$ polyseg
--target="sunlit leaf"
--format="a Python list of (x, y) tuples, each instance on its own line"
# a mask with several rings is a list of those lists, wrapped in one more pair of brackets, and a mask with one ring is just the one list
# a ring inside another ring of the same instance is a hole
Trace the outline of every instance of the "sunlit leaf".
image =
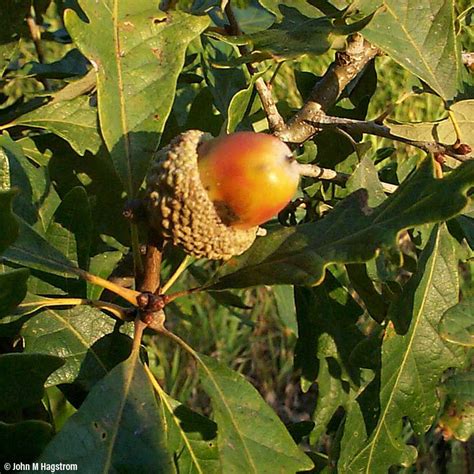
[(441, 319), (439, 327), (440, 335), (444, 340), (457, 344), (465, 346), (474, 347), (474, 298), (470, 297), (460, 302), (446, 311)]
[(455, 438), (461, 441), (467, 442), (474, 433), (474, 406), (473, 402), (474, 384), (474, 372), (470, 371), (465, 373), (459, 373), (454, 375), (444, 382), (441, 388), (446, 397), (446, 403), (442, 414), (439, 423), (445, 439)]
[(101, 131), (117, 172), (129, 196), (133, 196), (142, 182), (149, 162), (159, 143), (161, 133), (172, 107), (177, 79), (184, 63), (185, 50), (192, 39), (199, 35), (209, 22), (207, 16), (193, 16), (180, 11), (161, 12), (147, 0), (79, 0), (79, 4), (88, 19), (87, 23), (72, 10), (65, 10), (65, 24), (76, 44), (94, 65), (97, 73), (98, 103)]
[(67, 141), (79, 155), (83, 155), (88, 150), (96, 154), (101, 144), (101, 139), (98, 131), (97, 118), (97, 108), (90, 106), (90, 98), (86, 96), (81, 96), (73, 99), (49, 103), (32, 111), (22, 115), (14, 120), (10, 125), (19, 125), (45, 129), (54, 133)]
[(380, 5), (373, 19), (363, 30), (363, 35), (370, 41), (411, 72), (423, 80), (444, 99), (449, 100), (455, 96), (458, 88), (460, 75), (462, 68), (460, 44), (457, 42), (454, 21), (453, 0), (421, 0), (414, 2), (410, 0), (387, 0), (372, 2), (362, 1), (369, 6), (372, 11)]
[(221, 472), (216, 442), (217, 426), (213, 421), (191, 410), (184, 405), (173, 399), (164, 392), (160, 392), (161, 406), (167, 427), (167, 442), (168, 448), (174, 455), (175, 462), (178, 468), (178, 472), (183, 472), (205, 474), (211, 474)]
[(115, 321), (109, 316), (94, 308), (87, 306), (77, 306), (69, 309), (50, 308), (42, 310), (32, 316), (22, 325), (21, 334), (25, 341), (25, 352), (55, 355), (62, 357), (65, 361), (65, 365), (51, 375), (47, 382), (47, 386), (65, 383), (77, 383), (86, 390), (90, 389), (95, 382), (103, 377), (117, 364), (125, 359), (130, 354), (131, 342), (130, 337), (121, 332)]
[(311, 469), (313, 463), (306, 456), (294, 443), (288, 432), (275, 413), (263, 400), (253, 386), (248, 383), (242, 376), (209, 357), (199, 355), (199, 368), (202, 379), (203, 387), (211, 398), (213, 406), (215, 419), (218, 425), (218, 448), (223, 472), (248, 473), (275, 472), (297, 472)]
[[(461, 366), (464, 362), (463, 349), (442, 341), (437, 332), (437, 327), (443, 312), (457, 302), (459, 287), (457, 272), (457, 261), (453, 244), (444, 225), (435, 226), (428, 242), (421, 255), (418, 269), (406, 285), (400, 298), (391, 308), (390, 316), (399, 320), (411, 316), (407, 333), (403, 335), (396, 334), (393, 324), (387, 327), (382, 346), (380, 393), (380, 413), (375, 426), (366, 435), (368, 439), (364, 441), (365, 424), (356, 403), (350, 413), (341, 449), (340, 469), (349, 473), (355, 472), (386, 473), (390, 466), (397, 464), (407, 466), (415, 461), (417, 453), (415, 447), (406, 445), (402, 432), (403, 418), (408, 417), (415, 433), (419, 436), (426, 432), (433, 422), (439, 407), (436, 389), (439, 379), (447, 368)], [(358, 423), (355, 427), (352, 420), (358, 417)], [(358, 432), (358, 440), (354, 440), (354, 432)]]
[(101, 381), (94, 387), (80, 408), (66, 423), (60, 432), (46, 448), (39, 461), (52, 464), (59, 463), (76, 463), (81, 469), (91, 474), (110, 472), (151, 472), (170, 473), (175, 472), (170, 456), (166, 450), (164, 428), (158, 412), (159, 406), (147, 376), (136, 354), (115, 368)]
[(401, 184), (396, 192), (390, 196), (379, 206), (373, 209), (367, 207), (367, 193), (363, 191), (355, 192), (343, 201), (326, 217), (318, 221), (276, 231), (263, 238), (258, 238), (250, 249), (240, 256), (231, 259), (217, 272), (217, 280), (211, 289), (241, 288), (264, 284), (316, 285), (322, 282), (326, 266), (331, 263), (352, 263), (368, 261), (382, 248), (395, 246), (398, 233), (402, 230), (418, 225), (446, 220), (461, 212), (468, 204), (467, 192), (474, 186), (474, 162), (465, 163), (443, 179), (434, 179), (431, 159), (426, 159), (415, 174)]

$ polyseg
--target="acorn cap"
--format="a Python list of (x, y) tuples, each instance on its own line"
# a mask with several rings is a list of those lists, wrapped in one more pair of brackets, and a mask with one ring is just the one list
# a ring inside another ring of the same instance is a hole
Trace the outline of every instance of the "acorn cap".
[(174, 138), (167, 147), (158, 152), (147, 176), (147, 207), (150, 226), (188, 253), (199, 258), (204, 257), (210, 259), (226, 259), (244, 252), (254, 241), (259, 228), (239, 229), (226, 225), (221, 219), (201, 182), (198, 166), (198, 148), (201, 143), (214, 139), (210, 134), (196, 130), (190, 130)]

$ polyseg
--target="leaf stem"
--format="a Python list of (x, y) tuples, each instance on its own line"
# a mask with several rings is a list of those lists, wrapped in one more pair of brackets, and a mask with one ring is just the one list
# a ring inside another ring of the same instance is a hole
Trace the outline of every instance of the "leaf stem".
[(137, 298), (141, 293), (135, 290), (125, 288), (114, 283), (110, 281), (104, 279), (98, 276), (91, 274), (84, 270), (77, 268), (69, 268), (68, 270), (73, 273), (92, 284), (99, 286), (108, 290), (120, 296), (124, 299), (132, 304), (132, 305), (137, 306)]
[(47, 300), (27, 303), (22, 303), (16, 308), (20, 309), (32, 307), (38, 309), (45, 307), (68, 306), (86, 305), (105, 310), (109, 312), (118, 318), (124, 321), (128, 319), (128, 309), (113, 303), (99, 300), (93, 300), (85, 298), (52, 298)]
[(448, 110), (448, 115), (450, 120), (452, 124), (456, 135), (457, 141), (458, 143), (462, 143), (462, 133), (459, 125), (454, 113), (449, 109)]
[[(327, 181), (335, 182), (337, 184), (342, 185), (349, 179), (350, 175), (345, 173), (338, 172), (331, 169), (322, 168), (315, 164), (298, 164), (298, 169), (301, 176), (305, 176)], [(381, 182), (384, 192), (389, 193), (394, 193), (398, 188), (397, 186), (390, 183)]]
[(163, 286), (160, 291), (160, 294), (165, 294), (168, 289), (172, 286), (183, 272), (184, 272), (188, 265), (190, 260), (190, 256), (188, 255), (187, 254), (176, 270), (168, 280)]

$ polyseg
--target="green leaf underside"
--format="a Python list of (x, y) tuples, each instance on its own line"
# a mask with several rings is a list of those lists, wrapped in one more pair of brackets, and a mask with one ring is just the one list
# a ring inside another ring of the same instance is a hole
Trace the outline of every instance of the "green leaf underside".
[(460, 48), (456, 41), (454, 19), (455, 21), (453, 0), (419, 0), (415, 2), (411, 0), (384, 0), (376, 3), (383, 5), (377, 11), (373, 19), (363, 31), (364, 37), (380, 48), (398, 63), (423, 80), (445, 100), (452, 99), (456, 94), (459, 82), (460, 72), (462, 68)]
[(443, 339), (452, 343), (463, 345), (463, 346), (474, 347), (474, 297), (472, 297), (465, 299), (456, 305), (448, 309), (443, 316), (440, 322), (439, 329), (440, 335)]
[(164, 435), (164, 427), (158, 413), (159, 408), (146, 374), (136, 353), (131, 358), (114, 368), (104, 379), (97, 383), (79, 409), (66, 423), (60, 432), (47, 447), (39, 461), (49, 463), (77, 463), (81, 470), (91, 474), (113, 472), (142, 473), (146, 472), (167, 473), (174, 472), (171, 460), (165, 448)]
[(246, 381), (243, 376), (231, 370), (209, 357), (199, 354), (199, 370), (204, 390), (209, 394), (213, 405), (214, 414), (218, 427), (218, 446), (222, 469), (226, 473), (286, 473), (312, 469), (312, 462), (295, 444), (288, 432), (275, 413), (264, 401), (253, 386)]
[(217, 426), (213, 421), (194, 412), (185, 406), (170, 397), (164, 392), (160, 393), (161, 405), (167, 428), (167, 444), (170, 451), (174, 453), (174, 457), (178, 472), (206, 474), (221, 473), (216, 440), (217, 430)]
[(105, 376), (115, 364), (125, 359), (129, 355), (131, 339), (116, 330), (114, 320), (99, 310), (88, 306), (77, 306), (69, 309), (58, 309), (52, 308), (41, 311), (31, 317), (23, 326), (21, 334), (25, 341), (25, 352), (46, 354), (60, 356), (66, 361), (64, 366), (53, 373), (47, 381), (47, 386), (76, 382), (87, 390), (98, 380)]
[[(426, 432), (431, 425), (439, 407), (436, 389), (440, 377), (447, 368), (461, 366), (465, 360), (462, 348), (447, 343), (438, 336), (437, 326), (444, 311), (455, 304), (458, 298), (459, 285), (455, 250), (445, 226), (434, 226), (429, 240), (420, 257), (419, 269), (406, 285), (400, 298), (391, 308), (390, 316), (401, 318), (413, 315), (406, 335), (397, 335), (392, 324), (387, 327), (382, 346), (382, 363), (380, 389), (380, 414), (376, 425), (367, 440), (361, 440), (360, 433), (364, 432), (364, 423), (362, 419), (355, 423), (360, 414), (356, 402), (352, 408), (346, 422), (346, 431), (342, 444), (342, 453), (339, 466), (343, 472), (386, 473), (391, 465), (407, 466), (413, 463), (417, 455), (415, 447), (404, 444), (402, 430), (404, 417), (408, 417), (415, 432), (419, 436)], [(358, 441), (353, 438), (354, 431), (359, 433)]]
[(375, 207), (383, 202), (386, 197), (375, 166), (373, 161), (366, 156), (364, 156), (358, 164), (346, 184), (346, 189), (351, 192), (361, 189), (366, 189), (368, 192), (368, 205), (371, 207)]
[(45, 129), (56, 134), (70, 143), (72, 147), (78, 154), (83, 155), (87, 151), (97, 153), (101, 144), (101, 139), (98, 132), (97, 119), (97, 110), (89, 105), (90, 98), (86, 96), (82, 96), (71, 100), (51, 103), (34, 110), (21, 116), (14, 121), (13, 124)]
[(81, 50), (93, 63), (97, 71), (98, 102), (101, 131), (117, 172), (129, 196), (133, 196), (140, 186), (153, 153), (157, 149), (161, 133), (172, 106), (178, 76), (184, 64), (185, 51), (190, 41), (200, 34), (210, 21), (206, 16), (193, 16), (176, 10), (165, 14), (151, 6), (149, 0), (131, 0), (127, 1), (111, 0), (79, 0), (79, 4), (87, 16), (90, 23), (84, 23), (71, 9), (65, 12), (66, 27)]
[(41, 400), (43, 394), (45, 381), (51, 373), (60, 367), (64, 363), (61, 358), (48, 355), (36, 354), (11, 353), (0, 355), (0, 385), (2, 389), (0, 393), (0, 411), (8, 410), (14, 408), (21, 408), (28, 407)]
[(253, 246), (241, 256), (233, 258), (221, 267), (210, 289), (243, 288), (263, 284), (267, 285), (276, 284), (315, 285), (320, 284), (324, 278), (325, 267), (331, 263), (354, 263), (367, 261), (373, 258), (381, 248), (395, 246), (398, 233), (403, 230), (418, 225), (446, 220), (460, 213), (468, 203), (467, 191), (474, 185), (474, 162), (468, 162), (463, 164), (444, 179), (435, 179), (433, 175), (433, 161), (427, 157), (417, 171), (377, 208), (371, 209), (366, 206), (367, 194), (364, 190), (355, 192), (343, 201), (326, 217), (318, 221), (276, 231), (261, 239), (257, 239)]

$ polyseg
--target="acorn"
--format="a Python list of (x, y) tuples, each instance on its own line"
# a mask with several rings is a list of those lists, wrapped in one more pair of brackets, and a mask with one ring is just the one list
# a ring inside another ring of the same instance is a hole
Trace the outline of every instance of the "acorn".
[(258, 227), (285, 206), (297, 188), (299, 177), (290, 149), (276, 137), (262, 133), (240, 132), (216, 138), (207, 133), (192, 129), (174, 138), (167, 147), (158, 152), (147, 176), (147, 186), (146, 199), (149, 224), (165, 238), (195, 257), (213, 259), (228, 259), (247, 250), (263, 230)]
[(175, 245), (184, 249), (187, 253), (199, 258), (226, 259), (244, 252), (254, 242), (258, 230), (258, 226), (243, 230), (225, 224), (218, 214), (215, 206), (209, 197), (201, 182), (198, 165), (198, 149), (200, 145), (213, 139), (212, 135), (196, 130), (190, 130), (174, 138), (167, 147), (158, 152), (147, 176), (147, 207), (150, 226)]

